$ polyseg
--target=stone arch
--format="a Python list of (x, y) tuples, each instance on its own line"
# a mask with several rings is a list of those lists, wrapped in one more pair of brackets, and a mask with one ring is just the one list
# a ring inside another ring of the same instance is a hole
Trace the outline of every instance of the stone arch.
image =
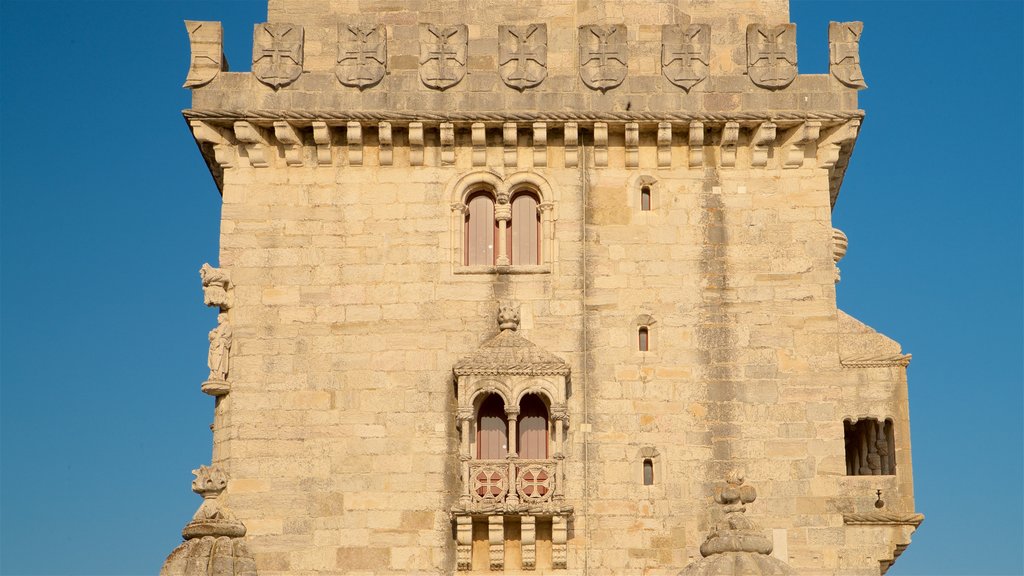
[(479, 169), (467, 173), (450, 182), (447, 188), (446, 193), (452, 203), (465, 205), (470, 194), (474, 193), (482, 189), (487, 189), (497, 197), (499, 193), (504, 193), (505, 187), (501, 177), (497, 172), (489, 169)]
[(504, 185), (503, 192), (511, 196), (517, 193), (527, 191), (531, 192), (537, 196), (541, 204), (549, 203), (554, 201), (554, 194), (552, 186), (543, 176), (536, 172), (532, 171), (520, 171), (507, 176), (504, 180)]

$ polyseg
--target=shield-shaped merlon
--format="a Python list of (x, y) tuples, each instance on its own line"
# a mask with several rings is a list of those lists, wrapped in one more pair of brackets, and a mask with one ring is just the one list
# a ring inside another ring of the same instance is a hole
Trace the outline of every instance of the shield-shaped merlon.
[(386, 28), (381, 25), (360, 26), (341, 24), (338, 28), (338, 41), (335, 74), (341, 84), (362, 89), (375, 85), (381, 81), (386, 73), (387, 59), (387, 45)]
[(758, 24), (749, 24), (746, 31), (747, 47), (747, 72), (752, 81), (758, 86), (774, 89), (786, 87), (794, 80), (797, 74), (796, 24), (784, 24), (773, 26)]
[(504, 84), (521, 91), (540, 84), (547, 77), (547, 33), (546, 24), (531, 24), (522, 26), (499, 26), (499, 72)]
[(447, 27), (421, 23), (419, 31), (420, 35), (420, 53), (419, 72), (421, 80), (428, 87), (443, 90), (459, 83), (465, 77), (468, 51), (468, 29), (466, 25), (457, 25)]
[(301, 75), (303, 68), (303, 28), (297, 25), (281, 23), (261, 23), (255, 25), (254, 30), (252, 72), (259, 81), (276, 89), (292, 83)]
[(619, 86), (626, 77), (628, 66), (627, 32), (625, 24), (616, 24), (603, 26), (591, 25), (579, 26), (580, 75), (585, 85), (593, 89), (604, 91)]
[(863, 28), (863, 22), (829, 22), (830, 71), (841, 83), (853, 88), (866, 88), (867, 86), (861, 70), (859, 55), (859, 43)]
[(206, 84), (213, 80), (221, 71), (226, 69), (225, 60), (223, 56), (223, 34), (221, 22), (199, 21), (185, 21), (191, 48), (190, 67), (183, 87), (190, 88), (198, 87)]
[(662, 26), (662, 72), (671, 83), (688, 90), (708, 77), (710, 60), (710, 26), (706, 24), (692, 24), (687, 26), (667, 25)]

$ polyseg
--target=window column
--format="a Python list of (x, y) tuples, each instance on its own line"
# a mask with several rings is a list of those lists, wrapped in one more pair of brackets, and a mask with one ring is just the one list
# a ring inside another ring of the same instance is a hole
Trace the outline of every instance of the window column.
[(496, 265), (501, 266), (506, 266), (510, 265), (507, 236), (507, 231), (512, 215), (509, 195), (505, 193), (499, 193), (497, 196), (497, 204), (495, 207), (495, 218), (498, 223), (499, 228), (498, 233), (498, 255), (496, 261)]

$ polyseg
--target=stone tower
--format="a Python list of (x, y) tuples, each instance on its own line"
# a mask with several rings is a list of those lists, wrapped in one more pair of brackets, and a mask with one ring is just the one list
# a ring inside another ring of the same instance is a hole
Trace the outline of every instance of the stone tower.
[(858, 107), (860, 22), (829, 24), (830, 74), (800, 75), (787, 0), (657, 0), (270, 0), (268, 21), (254, 28), (252, 72), (227, 72), (219, 22), (186, 22), (193, 54), (186, 82), (194, 103), (184, 114), (223, 198), (218, 268), (201, 269), (206, 304), (219, 309), (203, 391), (215, 397), (212, 467), (197, 469), (195, 488), (205, 500), (162, 570), (167, 576), (387, 574), (520, 571), (570, 575), (715, 573), (879, 575), (901, 554), (922, 518), (914, 509), (906, 373), (909, 358), (899, 345), (836, 308), (837, 265), (848, 242), (830, 219), (864, 114)]

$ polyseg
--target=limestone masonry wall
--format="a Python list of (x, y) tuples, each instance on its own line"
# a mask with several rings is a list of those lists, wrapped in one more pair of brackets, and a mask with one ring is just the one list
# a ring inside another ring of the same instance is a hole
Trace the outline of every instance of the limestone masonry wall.
[[(905, 356), (897, 344), (836, 309), (837, 264), (848, 244), (830, 218), (863, 116), (855, 92), (864, 86), (856, 54), (860, 23), (833, 23), (830, 75), (798, 75), (787, 2), (641, 2), (339, 1), (270, 0), (269, 23), (256, 25), (253, 73), (224, 71), (218, 23), (191, 22), (193, 108), (184, 112), (223, 197), (218, 269), (203, 267), (207, 303), (223, 312), (211, 339), (211, 376), (202, 389), (216, 397), (212, 464), (230, 478), (220, 499), (243, 526), (243, 535), (202, 532), (232, 542), (234, 558), (251, 558), (261, 576), (515, 571), (568, 574), (673, 574), (714, 558), (704, 538), (724, 516), (735, 525), (740, 502), (770, 544), (728, 553), (770, 554), (794, 574), (879, 575), (901, 554), (922, 517), (914, 510)], [(483, 398), (518, 387), (544, 400), (545, 454), (516, 453), (517, 406), (506, 397), (508, 465), (482, 457)], [(536, 202), (537, 262), (508, 260), (524, 216), (508, 206), (524, 193)], [(477, 246), (467, 230), (477, 196), (492, 204), (493, 246)], [(220, 553), (191, 551), (195, 530), (166, 563), (163, 574), (206, 574), (172, 559)], [(493, 252), (493, 264), (468, 265), (467, 250)], [(742, 496), (724, 497), (717, 483), (728, 477)]]

